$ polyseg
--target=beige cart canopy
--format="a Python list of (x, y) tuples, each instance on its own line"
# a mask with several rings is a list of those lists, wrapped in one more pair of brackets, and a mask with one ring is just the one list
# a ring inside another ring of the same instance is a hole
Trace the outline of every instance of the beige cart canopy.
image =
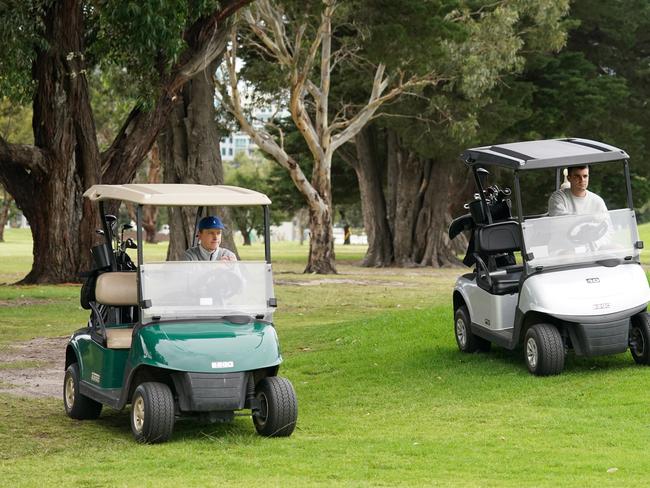
[(137, 204), (163, 206), (243, 206), (268, 205), (272, 202), (266, 195), (252, 190), (233, 186), (219, 185), (179, 184), (128, 184), (124, 185), (94, 185), (84, 193), (84, 197), (88, 198), (93, 201), (116, 200), (131, 202)]

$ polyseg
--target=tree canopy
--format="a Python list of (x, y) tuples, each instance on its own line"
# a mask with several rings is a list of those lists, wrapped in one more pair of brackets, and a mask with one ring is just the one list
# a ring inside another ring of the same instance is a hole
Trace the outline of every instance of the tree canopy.
[[(25, 282), (48, 282), (75, 281), (90, 262), (89, 250), (93, 243), (97, 217), (91, 206), (81, 198), (83, 191), (95, 183), (122, 183), (131, 181), (175, 104), (178, 91), (195, 74), (209, 65), (224, 48), (229, 17), (250, 0), (166, 2), (89, 2), (82, 0), (34, 0), (24, 2), (10, 1), (0, 5), (0, 35), (4, 45), (0, 56), (0, 91), (15, 101), (33, 100), (33, 144), (19, 144), (0, 138), (0, 180), (15, 199), (29, 221), (34, 239), (34, 265)], [(118, 73), (137, 100), (119, 126), (117, 134), (104, 148), (98, 136), (88, 80), (89, 74), (103, 68), (106, 75)]]

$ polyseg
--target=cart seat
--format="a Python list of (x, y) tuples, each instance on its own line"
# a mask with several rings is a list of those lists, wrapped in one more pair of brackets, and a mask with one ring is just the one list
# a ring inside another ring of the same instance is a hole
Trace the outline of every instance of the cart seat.
[(474, 255), (477, 266), (477, 284), (490, 293), (498, 295), (516, 293), (519, 289), (519, 283), (523, 269), (521, 265), (514, 265), (496, 266), (497, 260), (492, 257), (509, 253), (514, 261), (513, 253), (521, 250), (521, 231), (518, 223), (514, 221), (505, 221), (483, 226), (476, 231), (476, 251)]
[(98, 276), (95, 288), (95, 297), (97, 302), (104, 305), (119, 306), (135, 306), (138, 304), (137, 297), (137, 272), (106, 272)]
[(490, 277), (492, 281), (492, 292), (495, 294), (509, 294), (518, 292), (519, 288), (519, 283), (522, 271), (521, 270), (509, 272), (505, 270), (490, 273)]
[(132, 328), (105, 328), (106, 340), (106, 347), (110, 349), (129, 349), (131, 345), (133, 330)]

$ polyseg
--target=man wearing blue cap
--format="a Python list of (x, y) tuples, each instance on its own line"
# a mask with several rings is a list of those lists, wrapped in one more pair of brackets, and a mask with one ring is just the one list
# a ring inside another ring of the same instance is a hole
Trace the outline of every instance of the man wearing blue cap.
[(222, 236), (222, 232), (225, 227), (219, 218), (215, 216), (208, 216), (200, 220), (199, 225), (199, 233), (198, 235), (199, 245), (188, 249), (185, 252), (183, 260), (188, 261), (237, 261), (236, 255), (229, 250), (220, 247)]

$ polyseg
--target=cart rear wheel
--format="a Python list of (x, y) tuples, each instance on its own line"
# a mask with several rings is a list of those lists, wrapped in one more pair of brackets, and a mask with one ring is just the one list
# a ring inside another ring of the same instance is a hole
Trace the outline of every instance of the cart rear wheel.
[(548, 324), (536, 324), (527, 331), (524, 342), (524, 350), (526, 365), (531, 373), (538, 376), (542, 376), (559, 374), (564, 369), (564, 364), (565, 354), (563, 341), (559, 331), (555, 326)]
[(271, 437), (283, 437), (290, 436), (295, 428), (298, 412), (295, 391), (290, 381), (285, 378), (275, 376), (263, 378), (256, 387), (256, 398), (259, 403), (259, 410), (253, 413), (253, 421), (257, 431), (261, 435)]
[(133, 395), (131, 409), (131, 428), (136, 441), (146, 443), (160, 443), (165, 442), (171, 437), (175, 420), (174, 403), (172, 392), (166, 384), (157, 382), (144, 382), (137, 387)]
[(629, 342), (631, 355), (637, 364), (646, 365), (650, 364), (650, 316), (647, 312), (643, 312), (632, 317), (632, 326), (630, 332), (630, 340)]
[(64, 376), (63, 395), (64, 407), (67, 415), (72, 418), (80, 420), (89, 419), (95, 419), (99, 417), (102, 409), (102, 404), (91, 399), (81, 394), (79, 388), (79, 368), (77, 363), (73, 363), (67, 369)]
[(476, 335), (471, 330), (471, 324), (468, 309), (464, 305), (457, 308), (454, 318), (455, 327), (454, 328), (455, 336), (458, 347), (461, 352), (470, 353), (477, 351), (481, 351), (486, 352), (490, 350), (491, 345), (490, 341)]

